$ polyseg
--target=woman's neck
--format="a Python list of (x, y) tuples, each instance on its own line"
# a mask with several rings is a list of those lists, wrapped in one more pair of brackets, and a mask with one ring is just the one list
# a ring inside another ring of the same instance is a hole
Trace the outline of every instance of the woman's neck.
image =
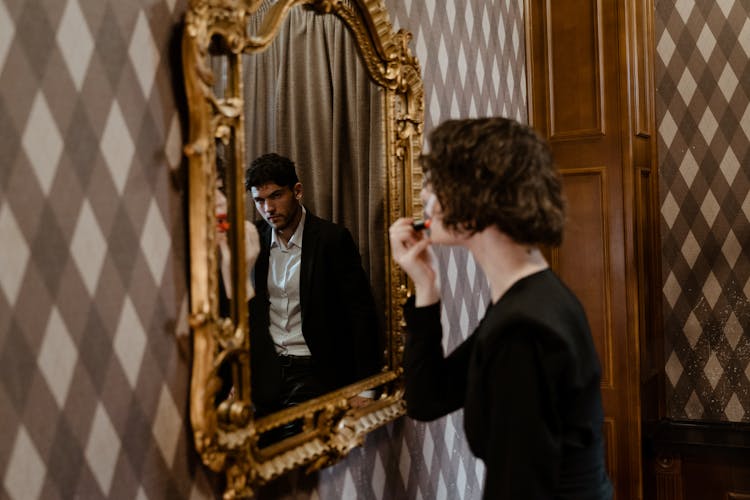
[(492, 303), (496, 303), (512, 285), (521, 279), (544, 269), (548, 268), (548, 264), (539, 249), (529, 245), (517, 243), (504, 233), (494, 227), (489, 227), (479, 233), (473, 235), (466, 240), (466, 246), (485, 274), (490, 285)]

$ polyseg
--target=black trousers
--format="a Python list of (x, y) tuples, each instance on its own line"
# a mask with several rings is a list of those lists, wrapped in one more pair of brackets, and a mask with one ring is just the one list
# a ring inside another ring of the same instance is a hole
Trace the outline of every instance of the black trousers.
[(279, 356), (281, 366), (282, 378), (282, 386), (279, 399), (280, 409), (286, 408), (297, 405), (321, 395), (325, 392), (323, 387), (315, 374), (312, 357), (308, 356)]
[[(281, 366), (282, 383), (278, 399), (272, 406), (262, 407), (256, 407), (256, 418), (287, 408), (297, 405), (319, 396), (327, 392), (316, 376), (311, 356), (279, 356), (279, 359)], [(264, 447), (301, 432), (302, 428), (302, 420), (297, 420), (274, 429), (262, 435), (258, 443), (260, 447)]]

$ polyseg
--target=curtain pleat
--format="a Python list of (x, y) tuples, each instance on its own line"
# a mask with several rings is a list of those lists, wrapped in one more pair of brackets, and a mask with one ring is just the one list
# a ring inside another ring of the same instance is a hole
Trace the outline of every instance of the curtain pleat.
[[(384, 116), (384, 92), (371, 79), (351, 32), (337, 16), (318, 14), (301, 6), (292, 8), (272, 45), (261, 53), (245, 55), (243, 60), (247, 162), (265, 153), (274, 152), (289, 157), (296, 163), (299, 177), (304, 187), (304, 205), (317, 216), (345, 225), (351, 232), (359, 247), (365, 269), (369, 275), (380, 311), (384, 311), (385, 263), (384, 259), (385, 229), (384, 203), (386, 171)], [(248, 33), (256, 33), (270, 1), (249, 20)], [(248, 217), (254, 217), (252, 201), (248, 200)]]

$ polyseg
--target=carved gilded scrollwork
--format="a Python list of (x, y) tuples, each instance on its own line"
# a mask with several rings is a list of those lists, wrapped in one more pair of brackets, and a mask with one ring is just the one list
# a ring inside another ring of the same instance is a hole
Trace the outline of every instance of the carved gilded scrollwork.
[[(220, 314), (216, 243), (217, 140), (230, 154), (227, 194), (233, 222), (244, 221), (244, 188), (241, 181), (245, 159), (242, 75), (242, 55), (264, 50), (272, 43), (291, 8), (302, 5), (324, 15), (336, 16), (350, 29), (372, 81), (382, 88), (384, 109), (386, 191), (383, 202), (387, 225), (399, 217), (422, 211), (418, 195), (422, 181), (417, 159), (421, 151), (424, 105), (419, 63), (409, 49), (410, 34), (404, 31), (394, 32), (382, 0), (277, 0), (266, 10), (259, 30), (249, 35), (247, 27), (248, 18), (258, 11), (264, 0), (191, 0), (185, 18), (182, 51), (185, 88), (188, 102), (190, 130), (184, 149), (188, 161), (191, 294), (190, 324), (193, 336), (193, 362), (190, 393), (190, 416), (196, 449), (206, 467), (226, 475), (224, 498), (251, 498), (257, 487), (299, 466), (311, 471), (334, 463), (362, 443), (367, 433), (404, 414), (401, 356), (403, 349), (403, 315), (400, 307), (409, 292), (405, 275), (392, 263), (387, 244), (387, 226), (384, 230), (386, 283), (387, 367), (383, 372), (312, 400), (255, 420), (249, 386), (250, 371), (247, 309), (236, 305), (246, 303), (243, 277), (249, 271), (238, 255), (244, 255), (244, 224), (235, 222), (229, 244), (233, 258), (232, 278), (235, 306), (228, 318)], [(258, 446), (259, 438), (265, 433), (293, 421), (301, 422), (302, 432), (265, 447)], [(364, 407), (350, 407), (349, 398), (370, 389), (378, 389), (380, 397)], [(214, 57), (223, 58), (227, 72), (222, 92), (217, 92), (217, 76), (212, 65)], [(226, 377), (220, 371), (231, 367), (232, 389), (226, 393)]]

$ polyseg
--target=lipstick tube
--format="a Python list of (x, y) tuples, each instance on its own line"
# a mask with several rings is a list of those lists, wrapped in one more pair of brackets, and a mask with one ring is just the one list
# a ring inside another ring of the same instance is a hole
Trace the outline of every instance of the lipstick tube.
[(430, 219), (426, 219), (428, 220), (421, 221), (417, 221), (413, 222), (412, 226), (415, 231), (421, 231), (427, 229), (429, 229), (430, 225)]

